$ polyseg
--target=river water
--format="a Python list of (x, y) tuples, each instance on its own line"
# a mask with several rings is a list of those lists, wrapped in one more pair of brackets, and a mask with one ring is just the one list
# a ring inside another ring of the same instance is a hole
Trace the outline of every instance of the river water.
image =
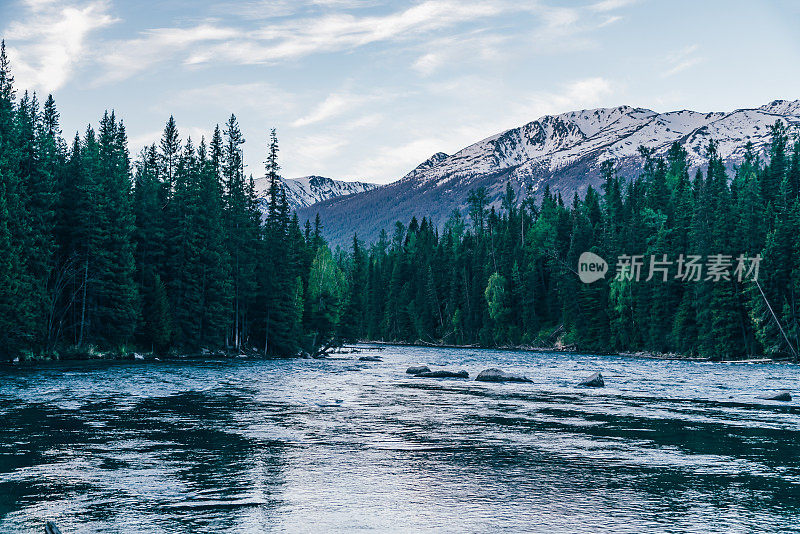
[[(385, 347), (382, 362), (359, 362), (360, 353), (327, 360), (228, 360), (70, 364), (21, 369), (0, 368), (0, 532), (42, 532), (44, 521), (53, 519), (64, 533), (287, 532), (418, 532), (800, 532), (800, 405), (758, 399), (777, 390), (798, 390), (798, 367), (786, 364), (723, 364), (507, 351)], [(412, 363), (468, 370), (469, 380), (413, 378), (404, 373)], [(477, 373), (489, 366), (524, 374), (535, 381), (529, 385), (473, 382)], [(597, 369), (607, 378), (604, 389), (580, 389), (574, 384)]]

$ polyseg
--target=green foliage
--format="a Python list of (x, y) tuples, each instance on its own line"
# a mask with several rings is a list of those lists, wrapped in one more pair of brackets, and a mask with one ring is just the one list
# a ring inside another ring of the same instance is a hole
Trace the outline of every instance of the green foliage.
[[(519, 198), (510, 183), (499, 200), (500, 210), (490, 207), (486, 190), (473, 191), (464, 210), (470, 224), (465, 224), (462, 213), (456, 211), (438, 232), (426, 219), (412, 219), (407, 227), (397, 222), (391, 242), (385, 236), (370, 249), (366, 269), (366, 321), (349, 324), (348, 336), (411, 342), (420, 341), (491, 345), (525, 343), (548, 346), (560, 341), (586, 351), (628, 350), (671, 351), (717, 358), (728, 358), (763, 353), (792, 354), (800, 335), (800, 142), (791, 143), (783, 125), (775, 124), (767, 165), (747, 145), (744, 160), (731, 178), (712, 141), (708, 148), (709, 168), (690, 180), (686, 151), (676, 143), (662, 157), (642, 148), (643, 165), (640, 174), (625, 182), (610, 161), (602, 165), (602, 195), (591, 188), (567, 208), (560, 196), (545, 188), (538, 206), (529, 198)], [(760, 277), (766, 300), (750, 279), (675, 281), (675, 265), (665, 281), (657, 272), (649, 282), (646, 267), (639, 282), (614, 278), (614, 263), (620, 254), (636, 255), (675, 262), (680, 255), (699, 255), (705, 260), (716, 253), (732, 256), (732, 274), (738, 255), (763, 255)], [(588, 250), (609, 260), (611, 272), (604, 281), (584, 285), (574, 271), (579, 255)], [(351, 256), (348, 279), (362, 279), (360, 261)]]
[(308, 292), (309, 311), (310, 315), (309, 330), (313, 337), (312, 348), (323, 346), (330, 343), (339, 321), (346, 292), (346, 281), (343, 273), (334, 260), (329, 247), (323, 246), (318, 249), (311, 266), (309, 277)]
[[(304, 237), (297, 216), (292, 217), (279, 174), (277, 134), (271, 131), (266, 170), (271, 186), (266, 219), (262, 221), (261, 202), (252, 177), (245, 177), (242, 150), (244, 140), (234, 115), (222, 130), (218, 125), (209, 143), (181, 139), (177, 122), (170, 116), (159, 143), (146, 147), (131, 165), (124, 125), (113, 112), (105, 113), (96, 129), (91, 126), (68, 147), (62, 138), (54, 99), (50, 95), (41, 109), (35, 94), (17, 98), (4, 44), (0, 48), (0, 341), (4, 357), (56, 354), (60, 347), (71, 354), (127, 348), (133, 343), (156, 351), (219, 348), (238, 350), (261, 347), (267, 355), (290, 356), (298, 352), (306, 328), (322, 333), (327, 343), (337, 339), (343, 302), (349, 302), (351, 315), (364, 318), (364, 303), (356, 292), (347, 300), (343, 275), (323, 240), (320, 220)], [(357, 254), (359, 276), (350, 287), (366, 287), (366, 254)]]
[(169, 348), (172, 340), (173, 326), (167, 294), (164, 284), (158, 274), (152, 274), (149, 278), (148, 285), (143, 289), (144, 301), (143, 314), (145, 322), (144, 338), (145, 343), (149, 342), (153, 351), (157, 353), (163, 353)]
[(495, 338), (501, 342), (505, 338), (508, 327), (508, 321), (511, 310), (508, 304), (508, 298), (506, 292), (506, 280), (499, 273), (495, 272), (489, 278), (484, 294), (488, 308), (488, 312), (490, 319), (494, 322), (495, 332)]
[[(234, 115), (206, 141), (181, 140), (177, 122), (170, 116), (159, 144), (146, 147), (131, 165), (124, 123), (110, 111), (67, 146), (61, 135), (58, 112), (52, 95), (41, 106), (35, 94), (17, 95), (5, 46), (0, 44), (0, 342), (4, 358), (123, 347), (136, 343), (155, 350), (254, 349), (271, 356), (295, 356), (301, 347), (315, 354), (344, 340), (373, 339), (491, 345), (568, 343), (584, 350), (633, 350), (674, 351), (723, 359), (761, 353), (793, 356), (800, 334), (800, 141), (779, 121), (771, 128), (772, 140), (764, 159), (747, 144), (742, 163), (730, 174), (712, 141), (708, 148), (708, 167), (691, 179), (686, 152), (676, 142), (663, 156), (641, 148), (643, 165), (637, 176), (624, 180), (609, 160), (601, 164), (601, 193), (591, 188), (568, 204), (546, 186), (535, 203), (532, 194), (509, 183), (501, 196), (482, 188), (471, 193), (466, 206), (439, 228), (425, 217), (397, 224), (368, 248), (354, 236), (351, 252), (332, 252), (323, 236), (323, 220), (301, 222), (291, 214), (279, 171), (277, 134), (271, 129), (265, 170), (270, 194), (259, 199), (253, 177), (244, 176), (243, 135)], [(675, 259), (681, 255), (763, 256), (759, 287), (747, 280), (697, 281), (612, 279), (615, 259), (622, 254)], [(588, 285), (578, 281), (575, 269), (580, 253), (592, 251), (612, 263), (608, 279)]]

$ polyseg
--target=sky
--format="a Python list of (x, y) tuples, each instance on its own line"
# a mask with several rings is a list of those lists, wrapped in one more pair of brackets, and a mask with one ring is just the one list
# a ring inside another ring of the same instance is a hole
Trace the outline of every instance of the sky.
[(283, 176), (289, 178), (313, 174), (340, 179), (386, 183), (396, 180), (438, 150), (449, 154), (489, 136), (549, 114), (627, 104), (661, 112), (681, 109), (724, 111), (761, 105), (776, 99), (800, 99), (800, 3), (790, 1), (603, 0), (547, 2), (516, 0), (426, 0), (411, 2), (387, 2), (372, 0), (293, 0), (209, 2), (202, 0), (123, 1), (119, 0), (0, 0), (0, 37), (5, 38), (17, 87), (55, 95), (67, 139), (112, 108), (125, 122), (134, 158), (143, 146), (157, 141), (169, 116), (174, 115), (183, 139), (190, 135), (195, 145), (234, 112), (244, 132), (246, 172), (262, 176), (269, 128), (277, 128)]

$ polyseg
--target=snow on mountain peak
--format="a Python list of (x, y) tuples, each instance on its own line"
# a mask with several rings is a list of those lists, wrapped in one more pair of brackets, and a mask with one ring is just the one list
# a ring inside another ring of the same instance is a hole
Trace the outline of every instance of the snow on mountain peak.
[(792, 128), (800, 127), (800, 101), (775, 100), (760, 107), (723, 112), (704, 112), (681, 110), (659, 113), (650, 109), (628, 106), (579, 110), (543, 117), (476, 142), (449, 156), (438, 152), (398, 181), (380, 188), (334, 202), (327, 202), (301, 213), (301, 217), (318, 210), (326, 223), (330, 236), (347, 236), (355, 232), (366, 239), (399, 220), (408, 220), (411, 215), (426, 215), (439, 224), (455, 209), (464, 210), (470, 190), (485, 187), (489, 201), (497, 204), (508, 183), (523, 196), (528, 189), (536, 196), (547, 186), (568, 200), (574, 193), (583, 194), (590, 185), (596, 188), (600, 185), (600, 162), (613, 158), (622, 177), (630, 177), (639, 172), (641, 161), (638, 148), (643, 145), (661, 156), (676, 142), (686, 150), (689, 163), (694, 168), (702, 168), (706, 163), (707, 147), (712, 138), (718, 143), (718, 153), (729, 167), (741, 162), (748, 141), (761, 154), (766, 153), (770, 142), (770, 128), (778, 119)]
[[(281, 177), (290, 207), (293, 211), (331, 198), (355, 194), (377, 188), (378, 184), (355, 181), (346, 181), (313, 175), (290, 179)], [(264, 177), (256, 180), (256, 186), (262, 205), (266, 205), (268, 193), (270, 188), (268, 179)]]
[(800, 124), (800, 101), (777, 100), (758, 108), (723, 112), (704, 113), (687, 110), (658, 113), (649, 109), (624, 106), (574, 111), (556, 115), (547, 115), (521, 126), (487, 138), (465, 148), (423, 172), (422, 165), (405, 177), (442, 184), (469, 175), (504, 172), (514, 172), (520, 180), (543, 168), (553, 172), (593, 155), (600, 160), (637, 158), (639, 145), (653, 148), (657, 153), (664, 153), (673, 142), (679, 142), (688, 150), (691, 164), (702, 165), (708, 141), (713, 138), (719, 142), (721, 155), (735, 163), (741, 158), (742, 148), (747, 141), (752, 141), (758, 150), (767, 144), (769, 128), (778, 118), (790, 124)]

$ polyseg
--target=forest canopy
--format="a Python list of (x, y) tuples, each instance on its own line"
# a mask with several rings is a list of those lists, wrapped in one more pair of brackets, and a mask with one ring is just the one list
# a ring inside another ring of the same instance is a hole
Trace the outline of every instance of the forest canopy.
[[(0, 56), (0, 341), (4, 358), (59, 357), (92, 352), (246, 350), (269, 356), (317, 355), (345, 341), (368, 340), (459, 345), (561, 347), (600, 352), (644, 350), (729, 359), (757, 354), (795, 357), (800, 329), (800, 144), (779, 121), (771, 129), (771, 146), (765, 159), (748, 145), (742, 162), (730, 171), (710, 142), (706, 167), (693, 173), (685, 151), (676, 143), (663, 156), (641, 147), (642, 171), (632, 180), (621, 180), (612, 161), (603, 162), (603, 187), (566, 200), (546, 188), (517, 198), (510, 184), (500, 205), (489, 205), (485, 190), (472, 191), (467, 207), (438, 227), (425, 217), (396, 225), (368, 247), (354, 235), (349, 250), (331, 249), (323, 237), (323, 220), (301, 222), (290, 209), (280, 176), (276, 130), (270, 132), (264, 171), (270, 185), (266, 197), (258, 197), (253, 177), (244, 174), (244, 139), (234, 114), (207, 139), (182, 139), (176, 122), (170, 116), (159, 141), (130, 158), (124, 122), (112, 111), (68, 142), (62, 135), (54, 98), (16, 92), (4, 44)], [(733, 276), (690, 281), (667, 277), (643, 281), (611, 276), (590, 284), (582, 283), (575, 270), (584, 251), (612, 261), (617, 257), (676, 258), (683, 255), (761, 258), (759, 281)]]

